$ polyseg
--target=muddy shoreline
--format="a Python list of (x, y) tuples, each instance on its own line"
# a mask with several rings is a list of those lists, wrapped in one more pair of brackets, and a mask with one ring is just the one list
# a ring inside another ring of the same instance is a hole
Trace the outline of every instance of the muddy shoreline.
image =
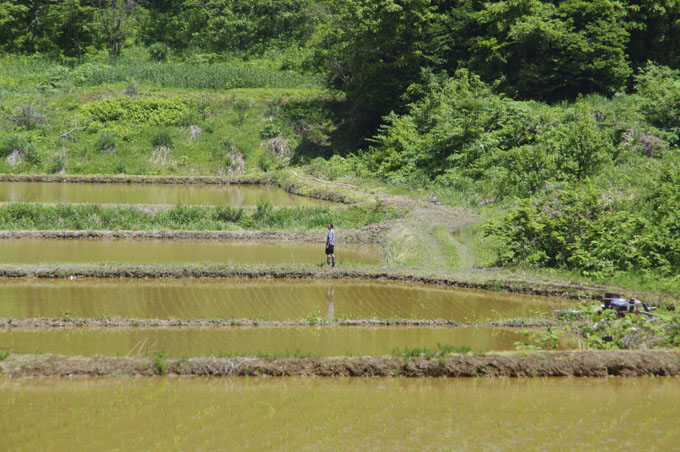
[(450, 272), (444, 273), (434, 273), (426, 270), (373, 268), (367, 267), (336, 267), (293, 265), (284, 266), (268, 265), (222, 265), (218, 264), (206, 265), (197, 264), (173, 265), (151, 264), (147, 265), (133, 264), (52, 264), (18, 265), (0, 265), (0, 278), (74, 279), (81, 278), (121, 279), (194, 278), (294, 279), (347, 280), (373, 280), (395, 282), (417, 283), (425, 285), (506, 292), (578, 299), (601, 294), (608, 287), (578, 283), (546, 281), (524, 280), (512, 274), (505, 275), (499, 271), (474, 270), (461, 273)]
[[(476, 377), (602, 377), (680, 376), (680, 351), (647, 350), (643, 351), (595, 351), (514, 353), (479, 355), (455, 355), (440, 359), (415, 358), (408, 360), (396, 357), (332, 358), (211, 358), (169, 359), (165, 362), (168, 376), (245, 376), (354, 377), (444, 377), (453, 378)], [(158, 371), (150, 359), (100, 357), (70, 357), (59, 355), (11, 355), (0, 363), (0, 373), (12, 377), (89, 377), (98, 376), (125, 377), (158, 375)]]
[(430, 328), (445, 327), (490, 327), (513, 328), (528, 328), (554, 326), (560, 323), (557, 319), (527, 319), (465, 324), (465, 323), (442, 319), (404, 319), (400, 318), (380, 319), (374, 318), (327, 320), (317, 318), (296, 320), (226, 319), (148, 319), (108, 317), (102, 318), (0, 318), (0, 329), (24, 330), (43, 329), (65, 329), (80, 328), (95, 329), (118, 328), (176, 328), (180, 327), (203, 328), (228, 328), (251, 327), (273, 328), (282, 327), (356, 327), (401, 326)]

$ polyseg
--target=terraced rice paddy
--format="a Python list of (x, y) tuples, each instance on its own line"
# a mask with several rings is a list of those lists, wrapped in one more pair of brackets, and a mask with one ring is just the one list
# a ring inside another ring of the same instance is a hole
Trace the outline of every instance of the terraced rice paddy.
[[(88, 356), (147, 356), (155, 352), (166, 351), (171, 357), (212, 356), (314, 356), (325, 357), (348, 356), (385, 356), (396, 350), (416, 347), (436, 349), (438, 343), (456, 347), (465, 347), (475, 352), (500, 351), (514, 350), (515, 341), (522, 341), (524, 337), (519, 329), (473, 327), (439, 328), (398, 326), (394, 327), (316, 327), (304, 326), (298, 327), (170, 328), (82, 329), (7, 330), (0, 332), (0, 350), (6, 350), (16, 353), (43, 353)], [(575, 343), (568, 341), (562, 345), (566, 348), (574, 348)]]
[(0, 450), (126, 449), (131, 450), (165, 449), (314, 450), (416, 450), (675, 450), (680, 442), (680, 380), (671, 378), (614, 379), (342, 379), (258, 378), (188, 379), (146, 379), (30, 380), (0, 379), (0, 398), (4, 401), (0, 416)]
[(277, 187), (258, 185), (194, 184), (177, 185), (173, 184), (115, 183), (98, 184), (94, 183), (26, 182), (13, 182), (1, 181), (0, 186), (0, 202), (78, 203), (129, 204), (158, 205), (165, 204), (175, 205), (179, 203), (190, 205), (206, 204), (211, 205), (252, 206), (265, 201), (278, 206), (295, 206), (328, 205), (332, 203), (311, 198), (293, 195)]
[[(58, 380), (0, 379), (0, 397), (5, 403), (0, 413), (0, 450), (19, 449), (246, 449), (521, 449), (642, 448), (650, 444), (641, 431), (650, 433), (655, 449), (670, 450), (678, 443), (680, 394), (678, 380), (542, 380), (346, 379), (168, 378), (141, 378)], [(128, 375), (165, 374), (154, 360), (171, 360), (174, 367), (202, 360), (227, 366), (258, 360), (263, 373), (240, 373), (244, 375), (283, 375), (282, 369), (266, 371), (268, 365), (298, 366), (299, 375), (329, 375), (312, 371), (343, 361), (343, 375), (408, 375), (406, 367), (428, 364), (463, 372), (446, 376), (493, 375), (499, 361), (521, 342), (535, 343), (519, 328), (495, 327), (487, 323), (553, 318), (551, 310), (572, 307), (571, 301), (402, 283), (337, 279), (297, 281), (193, 278), (148, 280), (112, 279), (21, 279), (0, 281), (0, 358), (27, 371), (18, 375), (72, 375)], [(149, 264), (226, 263), (243, 264), (324, 264), (323, 244), (280, 240), (36, 239), (0, 239), (0, 263), (8, 265), (76, 263)], [(276, 189), (251, 186), (200, 185), (0, 183), (0, 202), (16, 201), (86, 203), (252, 205), (261, 200), (280, 205), (320, 204)], [(381, 273), (382, 251), (379, 245), (338, 243), (336, 278), (346, 265), (371, 265)], [(524, 354), (502, 364), (505, 371), (529, 365), (522, 375), (536, 375)], [(457, 354), (433, 360), (413, 349), (444, 350)], [(573, 350), (579, 346), (574, 335), (559, 338), (558, 349)], [(37, 319), (36, 323), (15, 327), (19, 319)], [(56, 265), (50, 277), (60, 276), (62, 266)], [(136, 359), (80, 358), (73, 357), (128, 357)], [(442, 375), (427, 372), (424, 365), (419, 376)], [(286, 357), (313, 357), (295, 361)]]
[(567, 301), (494, 292), (438, 288), (414, 284), (377, 282), (341, 281), (232, 280), (206, 279), (145, 281), (133, 279), (116, 281), (91, 279), (87, 280), (41, 280), (0, 282), (0, 318), (51, 318), (68, 316), (78, 318), (118, 317), (144, 319), (244, 319), (285, 320), (314, 319), (331, 321), (339, 319), (440, 319), (466, 323), (496, 321), (518, 318), (552, 316), (552, 309), (563, 309), (574, 304)]
[[(121, 263), (226, 263), (251, 264), (317, 264), (325, 261), (323, 242), (318, 244), (281, 241), (202, 240), (142, 240), (106, 239), (94, 240), (72, 239), (42, 239), (23, 238), (17, 239), (0, 240), (0, 263), (28, 264), (66, 262), (71, 263), (94, 263), (98, 262)], [(377, 246), (369, 244), (343, 244), (337, 246), (338, 264), (354, 263), (375, 264), (381, 261), (381, 253)]]

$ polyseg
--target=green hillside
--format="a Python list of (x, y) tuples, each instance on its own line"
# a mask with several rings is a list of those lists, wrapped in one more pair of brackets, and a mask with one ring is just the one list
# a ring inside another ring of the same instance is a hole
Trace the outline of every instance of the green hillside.
[(394, 240), (389, 262), (427, 267), (495, 266), (520, 267), (639, 287), (676, 290), (680, 285), (680, 38), (680, 3), (667, 1), (551, 1), (337, 0), (231, 1), (21, 0), (0, 2), (0, 173), (167, 175), (239, 175), (282, 170), (323, 181), (337, 181), (376, 194), (393, 194), (419, 201), (434, 200), (465, 210), (465, 220), (423, 222), (414, 213)]

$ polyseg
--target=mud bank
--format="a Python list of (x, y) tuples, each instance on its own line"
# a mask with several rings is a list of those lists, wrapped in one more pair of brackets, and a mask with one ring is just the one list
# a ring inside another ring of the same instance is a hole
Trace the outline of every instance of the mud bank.
[(247, 278), (344, 280), (369, 280), (417, 283), (438, 286), (464, 288), (570, 298), (581, 298), (600, 294), (609, 287), (564, 281), (560, 282), (548, 281), (524, 280), (515, 275), (492, 271), (474, 270), (457, 273), (452, 272), (436, 273), (430, 271), (390, 269), (377, 269), (357, 267), (337, 268), (299, 265), (280, 266), (274, 265), (265, 266), (255, 265), (202, 265), (198, 264), (174, 265), (92, 264), (52, 264), (18, 265), (0, 265), (0, 278), (149, 278)]
[[(2, 230), (0, 234), (0, 240), (19, 239), (123, 239), (150, 240), (261, 240), (290, 241), (310, 243), (323, 243), (325, 238), (322, 232), (292, 232), (252, 230), (212, 231), (162, 230), (141, 231), (125, 230)], [(369, 243), (376, 244), (381, 243), (381, 236), (377, 233), (375, 227), (366, 227), (346, 230), (336, 239), (338, 243)]]
[[(279, 321), (273, 320), (233, 319), (143, 319), (121, 318), (11, 318), (0, 318), (0, 328), (25, 329), (56, 328), (130, 328), (134, 327), (147, 328), (151, 327), (166, 328), (180, 327), (207, 328), (262, 327), (267, 328), (284, 327), (323, 326), (336, 327), (341, 326), (354, 327), (377, 326), (411, 326), (434, 327), (445, 327), (466, 326), (462, 323), (441, 319), (351, 319), (334, 321), (304, 320)], [(499, 321), (492, 326), (501, 326)], [(524, 324), (520, 326), (526, 327), (530, 325)], [(510, 326), (519, 326), (512, 323)], [(485, 326), (483, 324), (474, 326)]]
[[(393, 376), (414, 377), (601, 377), (680, 376), (680, 351), (650, 350), (646, 351), (604, 351), (516, 353), (485, 355), (456, 355), (447, 357), (442, 360), (417, 358), (406, 361), (402, 358), (388, 357), (341, 358), (295, 358), (273, 359), (251, 358), (194, 358), (183, 360), (167, 360), (167, 374), (178, 376), (263, 376), (338, 377), (342, 376), (365, 377), (388, 377)], [(67, 357), (59, 355), (12, 355), (0, 363), (0, 373), (15, 377), (131, 376), (150, 376), (159, 374), (151, 360), (143, 359), (96, 357)]]
[(25, 329), (60, 328), (147, 328), (151, 327), (166, 328), (180, 327), (207, 328), (260, 327), (266, 328), (311, 326), (318, 327), (337, 327), (341, 326), (352, 327), (392, 326), (447, 327), (460, 327), (467, 326), (505, 328), (533, 328), (555, 326), (561, 323), (556, 319), (522, 319), (468, 324), (444, 319), (347, 319), (329, 321), (316, 319), (306, 320), (264, 320), (242, 319), (146, 319), (124, 318), (0, 318), (0, 328)]

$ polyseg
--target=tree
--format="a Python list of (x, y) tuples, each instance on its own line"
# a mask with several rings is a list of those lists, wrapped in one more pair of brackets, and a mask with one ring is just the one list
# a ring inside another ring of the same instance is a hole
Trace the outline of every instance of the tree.
[(442, 57), (446, 49), (446, 40), (440, 39), (448, 33), (443, 16), (437, 13), (436, 4), (431, 0), (387, 0), (379, 2), (372, 0), (337, 0), (329, 4), (329, 13), (325, 22), (319, 26), (311, 41), (317, 65), (323, 69), (331, 86), (343, 90), (355, 109), (354, 118), (361, 126), (364, 136), (374, 133), (382, 117), (391, 111), (402, 112), (405, 106), (402, 96), (409, 85), (419, 80), (422, 68), (435, 67), (443, 62)]
[(135, 10), (138, 5), (134, 0), (98, 0), (98, 24), (110, 57), (113, 58), (120, 56), (121, 47), (131, 31), (131, 24)]
[(538, 0), (509, 0), (487, 3), (481, 11), (475, 13), (475, 20), (479, 27), (478, 36), (472, 42), (469, 66), (489, 80), (500, 80), (502, 89), (508, 94), (532, 99), (555, 100), (575, 97), (579, 94), (595, 92), (611, 94), (625, 85), (631, 73), (625, 52), (629, 36), (625, 24), (626, 10), (620, 2), (606, 0), (567, 0), (555, 3)]

